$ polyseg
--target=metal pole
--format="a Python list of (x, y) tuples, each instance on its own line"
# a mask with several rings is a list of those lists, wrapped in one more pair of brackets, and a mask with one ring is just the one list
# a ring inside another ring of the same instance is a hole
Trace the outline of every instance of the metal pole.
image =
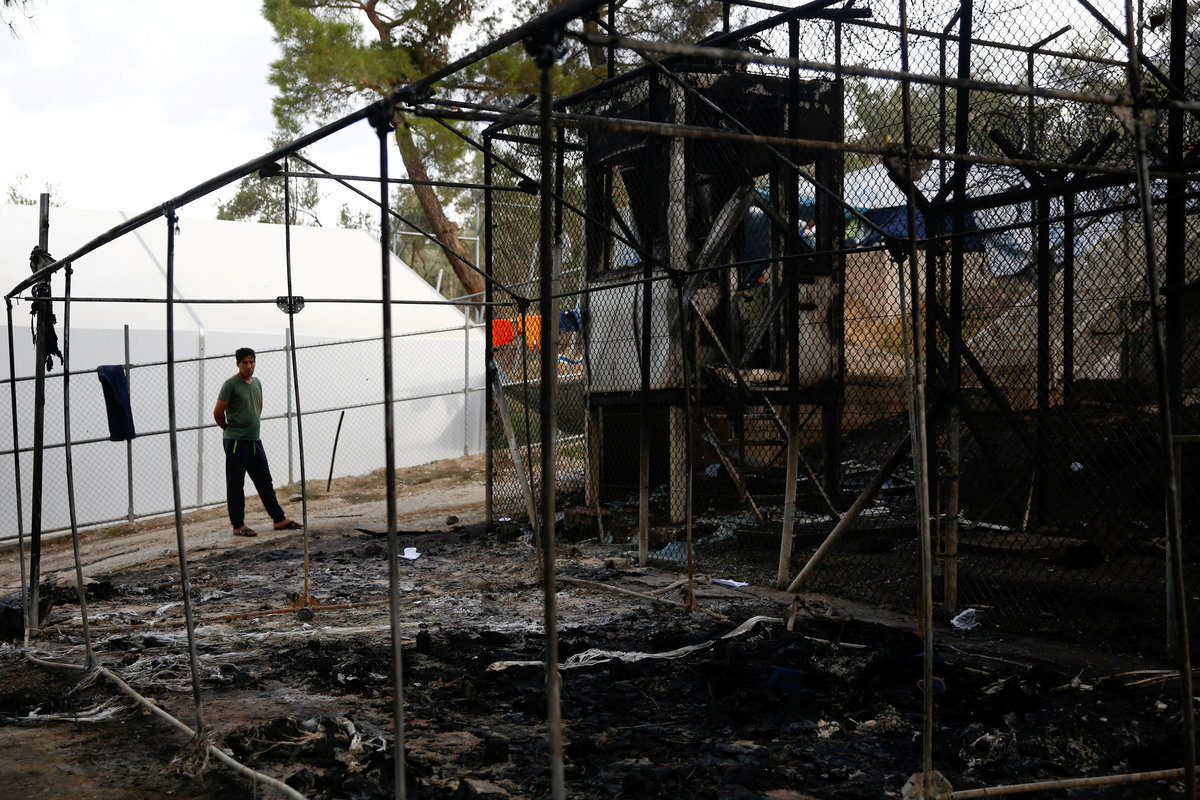
[[(651, 422), (649, 404), (651, 368), (651, 346), (653, 274), (653, 264), (648, 260), (643, 262), (643, 280), (638, 288), (641, 294), (641, 336), (637, 345), (640, 349), (640, 387), (638, 407), (639, 476), (638, 515), (638, 564), (644, 567), (648, 565), (649, 551), (649, 525)], [(655, 140), (647, 139), (647, 147), (653, 149)]]
[[(1180, 482), (1172, 411), (1176, 407), (1172, 384), (1159, 282), (1159, 270), (1155, 237), (1146, 130), (1140, 116), (1133, 113), (1133, 126), (1142, 232), (1146, 255), (1146, 278), (1151, 316), (1164, 477), (1169, 586), (1171, 594), (1176, 652), (1179, 662), (1183, 739), (1185, 797), (1195, 800), (1197, 787), (1195, 755), (1196, 750), (1195, 707), (1187, 615), (1187, 594), (1183, 568)], [(1129, 62), (1127, 70), (1130, 93), (1135, 100), (1141, 99), (1142, 91), (1138, 54), (1133, 46), (1135, 26), (1131, 1), (1126, 0), (1125, 11)], [(1172, 33), (1172, 69), (1182, 69), (1184, 49), (1178, 38), (1183, 35), (1185, 15), (1181, 7), (1184, 0), (1173, 0), (1171, 22), (1180, 24)], [(1182, 252), (1184, 230), (1175, 226), (1171, 231), (1180, 237), (1178, 247), (1170, 250), (1172, 255)], [(1172, 212), (1178, 222), (1182, 218), (1177, 208)], [(1172, 159), (1179, 159), (1182, 153), (1172, 153)]]
[[(647, 566), (649, 555), (649, 531), (651, 423), (650, 398), (653, 309), (653, 260), (647, 258), (642, 261), (642, 279), (637, 289), (641, 297), (640, 336), (635, 346), (639, 348), (638, 445), (638, 564)], [(672, 179), (682, 175), (684, 166), (668, 158), (664, 165), (658, 137), (645, 137), (647, 174), (660, 174), (664, 167), (669, 177), (664, 188), (672, 185)], [(668, 231), (667, 240), (673, 252), (687, 246), (682, 242), (676, 242), (671, 236), (668, 219), (672, 204), (668, 202), (655, 204), (655, 224), (658, 229)], [(658, 105), (672, 106), (659, 98), (664, 89), (657, 81), (651, 81), (649, 91), (651, 95), (649, 102), (652, 108)], [(655, 185), (650, 191), (657, 191), (660, 187)]]
[[(25, 590), (27, 577), (26, 569), (23, 506), (23, 487), (21, 477), (21, 463), (19, 441), (18, 405), (16, 391), (14, 330), (11, 298), (6, 298), (6, 305), (8, 328), (9, 387), (15, 485), (17, 520), (17, 533), (19, 552), (20, 573), (23, 603), (23, 617), (29, 620), (29, 593)], [(25, 644), (28, 645), (27, 635)]]
[[(1166, 365), (1172, 424), (1176, 430), (1181, 429), (1183, 350), (1186, 335), (1182, 301), (1186, 288), (1186, 245), (1187, 229), (1185, 191), (1188, 184), (1179, 178), (1170, 178), (1167, 183), (1165, 276), (1166, 280), (1165, 313)], [(1179, 86), (1183, 86), (1186, 78), (1186, 38), (1184, 34), (1187, 9), (1175, 2), (1171, 7), (1170, 78)], [(1167, 122), (1167, 149), (1170, 171), (1177, 173), (1181, 170), (1184, 148), (1184, 114), (1171, 110)], [(1177, 648), (1175, 618), (1177, 595), (1171, 553), (1168, 549), (1166, 564), (1168, 639), (1169, 648)], [(1175, 458), (1182, 486), (1182, 447), (1176, 446)]]
[(1050, 436), (1049, 430), (1051, 367), (1050, 327), (1053, 261), (1050, 243), (1050, 197), (1044, 193), (1034, 202), (1038, 221), (1036, 229), (1036, 442), (1034, 484), (1031, 488), (1033, 495), (1034, 518), (1039, 523), (1044, 520), (1045, 505), (1051, 491), (1052, 480), (1049, 463)]
[(177, 217), (173, 208), (167, 208), (166, 212), (167, 234), (166, 329), (167, 371), (167, 402), (174, 517), (181, 581), (181, 591), (185, 614), (195, 715), (198, 735), (202, 735), (204, 724), (201, 703), (197, 642), (195, 638), (191, 591), (182, 516), (179, 475), (179, 454), (176, 418), (176, 396), (174, 332), (174, 248)]
[(380, 237), (384, 403), (385, 445), (385, 476), (389, 571), (389, 608), (393, 686), (394, 752), (394, 782), (396, 798), (406, 799), (406, 774), (404, 738), (402, 643), (399, 615), (400, 596), (399, 581), (399, 545), (397, 529), (397, 501), (395, 467), (395, 432), (393, 378), (393, 352), (391, 306), (391, 270), (389, 202), (388, 165), (388, 138), (395, 112), (389, 102), (375, 105), (370, 121), (378, 137), (380, 182)]
[[(925, 378), (920, 337), (920, 304), (918, 296), (916, 213), (911, 160), (912, 134), (911, 87), (907, 77), (902, 83), (903, 139), (908, 158), (905, 162), (908, 191), (908, 265), (911, 288), (911, 323), (905, 331), (911, 348), (905, 347), (905, 365), (909, 386), (909, 408), (915, 487), (915, 505), (921, 556), (920, 593), (918, 604), (918, 627), (924, 643), (923, 678), (922, 782), (927, 788), (935, 782), (932, 757), (933, 707), (932, 553), (930, 532), (928, 474), (928, 446), (926, 433)], [(901, 34), (901, 66), (904, 73), (908, 74), (908, 0), (900, 0)], [(969, 17), (970, 0), (965, 0), (963, 17)], [(904, 285), (904, 268), (901, 264), (900, 271), (902, 289)]]
[(557, 59), (561, 30), (549, 29), (525, 44), (540, 72), (540, 228), (539, 245), (541, 337), (541, 386), (542, 508), (543, 516), (541, 533), (545, 644), (544, 648), (547, 713), (547, 737), (550, 760), (551, 796), (557, 800), (565, 800), (565, 788), (558, 652), (555, 572), (556, 471), (558, 330), (557, 325), (558, 262), (554, 237), (553, 192), (555, 139), (552, 122), (553, 98), (552, 67)]
[[(26, 644), (31, 632), (37, 629), (40, 623), (38, 610), (39, 599), (44, 456), (46, 347), (45, 342), (45, 330), (50, 320), (43, 321), (42, 316), (49, 313), (48, 309), (35, 315), (35, 374), (34, 429), (31, 499), (31, 539), (29, 579), (29, 604), (27, 621)], [(44, 193), (40, 197), (39, 230), (39, 247), (43, 253), (48, 253), (49, 215), (49, 195)], [(49, 295), (49, 280), (44, 285)], [(30, 267), (37, 268), (37, 259)]]
[(85, 663), (88, 669), (95, 667), (95, 656), (93, 652), (86, 595), (86, 589), (81, 559), (75, 499), (70, 404), (70, 351), (69, 340), (70, 334), (71, 286), (72, 268), (69, 263), (65, 269), (63, 341), (62, 349), (64, 449), (68, 507), (77, 590), (77, 597), (80, 607), (82, 629), (85, 647)]
[[(134, 522), (135, 516), (133, 465), (132, 439), (126, 439), (125, 445), (126, 455), (127, 489), (127, 518), (129, 522)], [(131, 353), (129, 324), (123, 324), (124, 368), (127, 384), (129, 384), (131, 377)], [(203, 464), (202, 457), (198, 463)]]
[(484, 348), (485, 373), (489, 377), (485, 382), (484, 404), (485, 440), (485, 517), (489, 525), (494, 521), (493, 493), (495, 488), (493, 433), (495, 422), (493, 403), (497, 396), (493, 389), (493, 381), (490, 374), (493, 357), (492, 333), (494, 314), (491, 304), (494, 296), (493, 282), (491, 278), (493, 195), (491, 187), (493, 178), (493, 162), (490, 137), (485, 136), (483, 150), (484, 188), (484, 221), (483, 228), (488, 234), (484, 247), (485, 262), (482, 266), (486, 277), (484, 283), (485, 287), (483, 316), (485, 337)]
[(200, 506), (204, 501), (204, 452), (205, 430), (211, 417), (206, 411), (205, 404), (206, 343), (205, 332), (201, 328), (198, 332), (198, 367), (197, 390), (197, 471), (196, 494), (195, 503)]
[[(284, 334), (285, 366), (285, 387), (286, 405), (285, 416), (287, 427), (288, 480), (289, 485), (294, 482), (293, 461), (292, 390), (291, 370), (286, 365), (291, 362), (290, 354), (294, 344), (291, 339), (290, 330), (285, 329)], [(289, 290), (289, 304), (290, 302), (290, 288)]]
[[(1075, 309), (1075, 244), (1076, 222), (1074, 218), (1076, 206), (1076, 196), (1074, 192), (1066, 192), (1063, 197), (1063, 231), (1062, 348), (1062, 405), (1068, 414), (1072, 411), (1074, 400), (1074, 387), (1075, 337), (1074, 331)], [(1068, 424), (1068, 431), (1073, 427)]]
[[(961, 235), (966, 227), (966, 218), (961, 201), (966, 199), (967, 166), (957, 161), (954, 167), (952, 196), (959, 200), (951, 219), (952, 230), (955, 235), (952, 243), (949, 286), (949, 314), (947, 382), (954, 399), (950, 406), (947, 423), (948, 452), (943, 534), (943, 604), (946, 609), (956, 610), (958, 606), (958, 560), (959, 538), (958, 516), (960, 504), (962, 343), (965, 242)], [(973, 5), (967, 3), (953, 15), (959, 26), (959, 46), (957, 54), (957, 75), (960, 79), (969, 77), (971, 72), (973, 21)], [(956, 91), (955, 126), (955, 152), (964, 154), (970, 151), (969, 134), (972, 93), (961, 88)]]
[(470, 396), (470, 341), (471, 319), (469, 310), (463, 310), (464, 349), (464, 377), (463, 400), (463, 456), (469, 455), (470, 416), (469, 414)]
[[(1034, 203), (1034, 217), (1039, 220), (1036, 231), (1037, 307), (1036, 387), (1037, 407), (1037, 452), (1035, 458), (1037, 468), (1034, 479), (1038, 484), (1034, 494), (1036, 515), (1039, 522), (1044, 516), (1045, 502), (1053, 491), (1054, 477), (1051, 473), (1049, 454), (1050, 443), (1049, 420), (1051, 401), (1051, 348), (1050, 344), (1053, 258), (1050, 243), (1050, 224), (1051, 198), (1043, 191)], [(1027, 158), (1033, 158), (1035, 153), (1033, 110), (1034, 97), (1030, 96), (1028, 107), (1028, 129)], [(1033, 48), (1039, 47), (1069, 31), (1068, 26), (1034, 44)], [(1028, 53), (1028, 78), (1031, 88), (1033, 84), (1034, 53)]]
[[(788, 410), (785, 491), (780, 550), (776, 578), (778, 588), (785, 588), (790, 574), (790, 562), (794, 539), (794, 527), (796, 507), (800, 440), (799, 407), (799, 277), (798, 246), (796, 232), (799, 228), (799, 179), (795, 170), (786, 170), (783, 177), (784, 215), (788, 228), (784, 237), (785, 270), (783, 276), (784, 305), (787, 365), (787, 404)], [(799, 71), (794, 66), (788, 73), (788, 132), (799, 132)], [(799, 55), (799, 23), (793, 19), (788, 21), (789, 56), (794, 59)], [(796, 161), (798, 153), (788, 154)], [(817, 202), (821, 202), (821, 197), (817, 194)]]
[[(285, 370), (290, 376), (295, 396), (297, 447), (299, 453), (301, 514), (304, 527), (302, 538), (303, 547), (304, 591), (303, 608), (308, 609), (310, 601), (310, 563), (307, 506), (307, 487), (304, 448), (303, 419), (299, 394), (298, 366), (295, 345), (295, 315), (299, 309), (294, 296), (291, 245), (291, 217), (290, 180), (284, 176), (284, 209), (285, 257), (287, 296), (286, 306), (289, 326), (288, 327)], [(291, 470), (291, 459), (289, 454), (289, 484), (293, 482)], [(289, 452), (291, 444), (290, 425), (292, 418), (289, 411)]]

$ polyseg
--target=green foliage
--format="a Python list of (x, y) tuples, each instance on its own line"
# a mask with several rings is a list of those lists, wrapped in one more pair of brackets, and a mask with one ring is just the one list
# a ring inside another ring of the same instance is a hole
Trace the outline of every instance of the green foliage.
[[(289, 223), (320, 226), (321, 222), (316, 213), (321, 197), (317, 180), (310, 178), (290, 178), (286, 191), (289, 196), (285, 204), (285, 186), (283, 177), (263, 177), (258, 174), (252, 174), (241, 179), (232, 198), (217, 205), (217, 220), (248, 220), (264, 223), (283, 224), (286, 204), (291, 212)], [(270, 146), (274, 149), (286, 143), (291, 137), (288, 133), (280, 131), (273, 134)], [(305, 166), (294, 160), (287, 160), (291, 169), (303, 171)]]
[[(387, 2), (348, 4), (335, 0), (264, 0), (264, 15), (275, 29), (282, 56), (272, 64), (271, 81), (278, 91), (273, 110), (281, 127), (298, 130), (305, 122), (323, 123), (369, 101), (392, 92), (444, 65), (448, 56), (449, 41), (457, 26), (471, 18), (471, 0)], [(428, 135), (434, 128), (421, 125), (422, 132)]]
[[(721, 14), (721, 4), (688, 0), (627, 0), (617, 3), (616, 26), (621, 35), (643, 39), (694, 42), (719, 29)], [(485, 102), (536, 95), (540, 85), (540, 72), (519, 43), (491, 56), (465, 71), (457, 87), (471, 93), (476, 101)], [(553, 90), (558, 97), (585, 88), (607, 77), (606, 52), (602, 47), (588, 48), (574, 39), (567, 39), (553, 78)], [(511, 27), (514, 19), (525, 20), (560, 4), (562, 0), (517, 0), (503, 17), (495, 15), (481, 19), (479, 28), (483, 38), (494, 36)], [(617, 57), (634, 60), (618, 64), (618, 72), (647, 63), (627, 52), (618, 50)], [(582, 26), (589, 32), (602, 33), (600, 25), (586, 21)], [(602, 8), (599, 15), (606, 19), (606, 10)]]
[[(406, 0), (378, 0), (349, 4), (336, 0), (264, 0), (264, 15), (275, 29), (282, 56), (272, 65), (271, 80), (277, 91), (273, 110), (282, 129), (295, 131), (309, 124), (321, 124), (411, 83), (444, 65), (448, 61), (450, 39), (459, 25), (469, 21), (473, 8), (472, 0)], [(471, 163), (464, 160), (467, 143), (435, 121), (405, 114), (401, 108), (396, 114), (396, 140), (411, 177), (461, 177)], [(406, 217), (414, 220), (413, 207), (421, 209), (420, 219), (442, 216), (444, 206), (462, 202), (455, 191), (438, 189), (410, 206), (415, 190), (404, 189), (395, 193)], [(340, 221), (353, 225), (370, 224), (370, 215), (343, 210)]]
[(33, 0), (4, 0), (0, 6), (0, 23), (8, 27), (10, 34), (15, 38), (19, 38), (19, 32), (12, 12), (14, 8), (18, 15), (27, 19), (33, 16), (32, 10)]
[[(25, 172), (17, 175), (7, 188), (7, 203), (11, 205), (38, 205), (39, 199), (37, 195), (30, 192), (26, 185), (30, 179)], [(50, 195), (50, 205), (56, 207), (62, 206), (62, 191), (60, 185), (47, 183), (44, 188), (44, 192)]]
[[(847, 140), (880, 147), (904, 141), (902, 87), (899, 83), (874, 79), (847, 81)], [(997, 153), (997, 146), (991, 139), (992, 131), (997, 130), (1020, 148), (1026, 142), (1026, 115), (1022, 99), (1006, 95), (978, 92), (973, 93), (968, 131), (970, 152)], [(937, 149), (943, 140), (953, 147), (956, 99), (952, 90), (945, 93), (945, 111), (943, 117), (941, 92), (935, 86), (912, 84), (910, 90), (911, 135), (914, 144)], [(878, 157), (866, 154), (848, 154), (847, 169), (855, 169), (877, 162)]]
[[(393, 216), (390, 220), (392, 252), (432, 286), (440, 286), (440, 293), (449, 300), (460, 296), (461, 287), (448, 270), (442, 247), (438, 242), (432, 241), (417, 231), (429, 231), (429, 223), (423, 210), (412, 193), (400, 192), (392, 195), (392, 210), (408, 224)], [(338, 227), (362, 229), (378, 240), (380, 228), (379, 212), (356, 209), (344, 204), (340, 209)], [(475, 238), (480, 234), (474, 225), (475, 213), (473, 207), (464, 206), (464, 219), (470, 222), (460, 231), (465, 238), (463, 244), (471, 261), (476, 262)]]

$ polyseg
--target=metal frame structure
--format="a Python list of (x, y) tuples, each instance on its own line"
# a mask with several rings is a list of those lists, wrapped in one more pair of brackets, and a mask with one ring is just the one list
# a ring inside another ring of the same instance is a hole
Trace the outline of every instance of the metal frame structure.
[[(397, 108), (443, 121), (466, 120), (490, 124), (478, 145), (486, 156), (483, 187), (489, 234), (496, 223), (495, 194), (515, 187), (537, 197), (537, 293), (523, 296), (496, 273), (497, 243), (488, 235), (486, 265), (489, 321), (496, 309), (539, 310), (540, 458), (527, 458), (527, 509), (539, 541), (544, 600), (546, 699), (552, 797), (565, 797), (553, 562), (559, 494), (557, 417), (558, 337), (565, 217), (577, 214), (592, 236), (585, 251), (599, 259), (618, 240), (638, 254), (636, 269), (581, 287), (588, 296), (632, 286), (642, 333), (631, 341), (641, 360), (636, 386), (620, 388), (637, 408), (640, 557), (647, 559), (650, 474), (656, 400), (676, 409), (671, 429), (680, 446), (672, 472), (691, 565), (691, 521), (702, 363), (692, 343), (704, 328), (731, 369), (737, 450), (745, 451), (747, 398), (743, 354), (696, 311), (695, 288), (708, 272), (726, 267), (729, 231), (718, 212), (713, 235), (698, 236), (687, 213), (688, 144), (750, 148), (770, 154), (776, 172), (759, 207), (778, 227), (768, 259), (777, 270), (778, 299), (766, 314), (781, 326), (768, 334), (792, 343), (765, 398), (780, 407), (786, 452), (787, 492), (780, 541), (778, 584), (794, 592), (907, 454), (912, 453), (921, 584), (917, 624), (925, 642), (923, 759), (904, 796), (916, 798), (963, 798), (1073, 786), (1183, 777), (1188, 797), (1196, 798), (1195, 764), (1163, 772), (955, 792), (933, 766), (933, 521), (957, 519), (953, 476), (938, 514), (931, 508), (933, 445), (941, 414), (966, 414), (961, 400), (965, 366), (988, 388), (988, 372), (978, 366), (962, 336), (962, 299), (968, 211), (1032, 203), (1037, 242), (1036, 434), (1029, 446), (1044, 461), (1051, 397), (1050, 196), (1069, 198), (1086, 189), (1120, 184), (1135, 187), (1143, 241), (1165, 491), (1169, 607), (1182, 686), (1184, 752), (1196, 752), (1180, 515), (1179, 452), (1193, 438), (1177, 434), (1182, 398), (1184, 231), (1189, 183), (1195, 179), (1196, 158), (1184, 158), (1184, 123), (1200, 110), (1200, 103), (1187, 91), (1185, 65), (1186, 2), (1173, 0), (1169, 75), (1155, 68), (1137, 48), (1132, 5), (1127, 5), (1124, 31), (1104, 22), (1128, 50), (1128, 92), (1123, 94), (1082, 93), (980, 80), (972, 66), (974, 3), (964, 0), (943, 32), (920, 33), (959, 45), (955, 76), (922, 74), (909, 68), (907, 3), (900, 0), (900, 70), (848, 66), (800, 59), (798, 42), (804, 20), (867, 25), (859, 10), (820, 0), (787, 10), (760, 2), (747, 5), (776, 12), (738, 31), (729, 29), (731, 3), (725, 3), (726, 31), (699, 44), (642, 41), (621, 36), (611, 9), (606, 25), (597, 15), (600, 0), (572, 0), (383, 99), (199, 185), (111, 230), (55, 262), (36, 254), (32, 274), (5, 294), (10, 307), (25, 291), (44, 300), (51, 276), (119, 237), (161, 218), (167, 222), (168, 254), (166, 297), (168, 363), (173, 365), (173, 225), (178, 208), (364, 120), (378, 135), (385, 437), (393, 667), (397, 797), (405, 797), (402, 659), (398, 609), (396, 504), (390, 339), (392, 305), (387, 244), (390, 225), (387, 134)], [(900, 279), (909, 434), (850, 508), (843, 512), (824, 544), (797, 576), (790, 576), (802, 406), (822, 407), (825, 491), (836, 490), (838, 370), (828, 372), (834, 392), (806, 397), (800, 378), (798, 320), (804, 309), (798, 293), (805, 264), (816, 260), (822, 274), (840, 276), (845, 256), (843, 209), (880, 235)], [(1096, 163), (1106, 144), (1095, 143), (1059, 161), (1040, 160), (1032, 151), (998, 140), (1001, 158), (969, 152), (970, 107), (975, 92), (1076, 101), (1111, 107), (1125, 116), (1134, 158), (1124, 166)], [(599, 95), (642, 77), (671, 96), (710, 102), (681, 65), (698, 63), (723, 76), (764, 66), (787, 74), (775, 82), (786, 95), (780, 124), (763, 128), (728, 123), (726, 113), (686, 115), (682, 104), (655, 114), (599, 115), (592, 110)], [(840, 135), (805, 135), (800, 108), (807, 100), (802, 72), (820, 72), (836, 83), (850, 76), (894, 81), (903, 95), (903, 134), (890, 146), (851, 145)], [(583, 134), (585, 158), (608, 136), (623, 137), (665, 176), (665, 209), (646, 204), (640, 232), (612, 212), (611, 194), (592, 192), (592, 202), (574, 203), (567, 190), (568, 156), (581, 152), (567, 135)], [(538, 97), (510, 106), (481, 106), (433, 95), (435, 86), (493, 53), (522, 42), (541, 76)], [(848, 154), (880, 156), (906, 200), (906, 236), (885, 232), (842, 197), (840, 158)], [(609, 79), (577, 96), (555, 97), (553, 75), (566, 37), (609, 51)], [(920, 86), (956, 93), (953, 133), (934, 151), (913, 140), (911, 93)], [(975, 164), (1009, 165), (1027, 176), (1031, 188), (968, 197), (966, 171)], [(679, 368), (668, 385), (653, 379), (654, 285), (675, 325), (662, 327)], [(40, 463), (34, 460), (28, 635), (36, 633)], [(180, 567), (185, 606), (190, 594), (180, 512), (172, 369), (168, 388)], [(810, 246), (801, 241), (797, 200), (803, 181), (816, 196), (819, 237)], [(949, 171), (948, 192), (931, 198), (921, 190), (918, 173), (934, 162)], [(751, 203), (751, 181), (713, 201), (729, 222)], [(786, 28), (788, 56), (756, 52), (746, 44), (759, 33)], [(1147, 143), (1148, 110), (1166, 116), (1166, 158), (1155, 157)], [(529, 147), (538, 160), (532, 171), (506, 160), (498, 144), (510, 141)], [(191, 612), (187, 606), (197, 734), (204, 730)], [(640, 74), (618, 74), (617, 50), (634, 52), (649, 63)], [(1165, 181), (1165, 237), (1155, 229), (1155, 180)], [(1054, 38), (1052, 34), (1031, 47), (1008, 46), (1032, 59)], [(581, 18), (598, 24), (604, 34), (573, 29)], [(952, 569), (943, 572), (946, 598), (955, 594)], [(1143, 69), (1157, 81), (1157, 94), (1142, 86)], [(953, 557), (954, 522), (942, 534)], [(594, 409), (616, 403), (597, 391)], [(49, 338), (39, 334), (39, 366)], [(69, 330), (70, 283), (63, 301)], [(813, 175), (803, 169), (806, 159), (818, 164)], [(1096, 18), (1103, 18), (1086, 0), (1078, 0)], [(95, 668), (89, 643), (86, 670)]]

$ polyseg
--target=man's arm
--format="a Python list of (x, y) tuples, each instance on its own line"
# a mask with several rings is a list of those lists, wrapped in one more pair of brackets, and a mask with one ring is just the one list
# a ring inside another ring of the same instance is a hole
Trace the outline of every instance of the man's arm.
[(229, 404), (228, 401), (222, 400), (218, 400), (213, 411), (213, 416), (216, 423), (223, 431), (227, 428), (227, 423), (225, 415), (226, 410)]

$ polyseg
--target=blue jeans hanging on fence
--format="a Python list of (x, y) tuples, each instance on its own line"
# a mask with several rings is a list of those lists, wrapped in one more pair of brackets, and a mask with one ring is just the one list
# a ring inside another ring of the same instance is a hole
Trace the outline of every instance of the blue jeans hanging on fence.
[(244, 482), (245, 476), (249, 474), (266, 511), (275, 524), (287, 518), (276, 497), (266, 455), (261, 441), (250, 441), (231, 439), (222, 439), (226, 457), (226, 482), (228, 515), (234, 529), (244, 526), (245, 505)]
[(123, 367), (119, 365), (103, 365), (96, 368), (105, 400), (110, 441), (121, 441), (134, 439), (136, 435), (131, 411), (129, 387)]

